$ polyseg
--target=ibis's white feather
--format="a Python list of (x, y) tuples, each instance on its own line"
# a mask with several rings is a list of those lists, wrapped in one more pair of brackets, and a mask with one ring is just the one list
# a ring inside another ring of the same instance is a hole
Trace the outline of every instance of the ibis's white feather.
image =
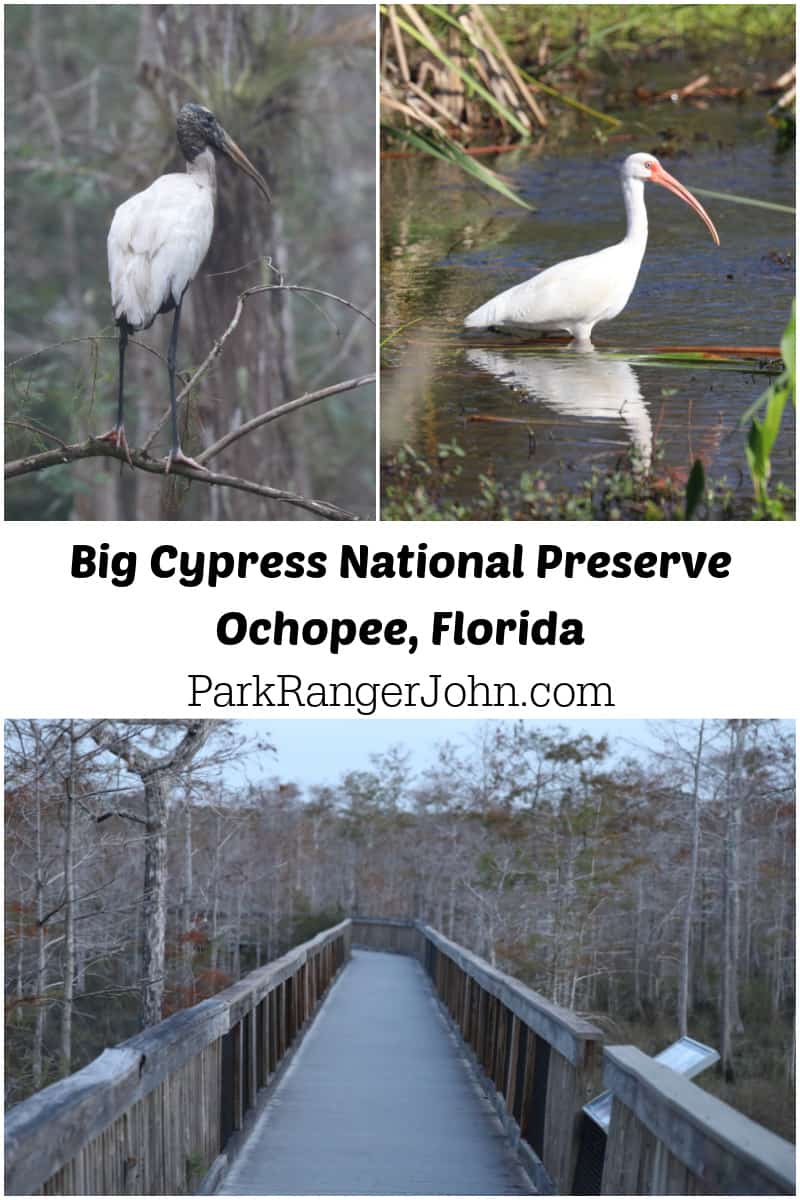
[(636, 245), (626, 241), (593, 254), (567, 260), (547, 269), (540, 274), (501, 293), (468, 315), (464, 321), (465, 326), (475, 328), (501, 327), (548, 330), (564, 329), (573, 334), (600, 321), (613, 319), (625, 307), (635, 284), (644, 249), (643, 244)]
[(108, 259), (114, 319), (125, 318), (131, 329), (147, 328), (164, 305), (177, 304), (206, 256), (213, 231), (215, 191), (212, 154), (199, 156), (208, 160), (185, 174), (170, 174), (162, 176), (146, 189), (130, 198), (116, 210), (108, 235)]

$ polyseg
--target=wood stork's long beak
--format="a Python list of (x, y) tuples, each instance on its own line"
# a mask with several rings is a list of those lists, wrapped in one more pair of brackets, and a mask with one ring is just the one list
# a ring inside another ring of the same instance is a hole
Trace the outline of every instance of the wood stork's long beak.
[(269, 202), (271, 203), (271, 195), (266, 182), (263, 177), (252, 164), (241, 149), (226, 132), (222, 129), (222, 150), (238, 167), (254, 181)]
[(701, 204), (682, 184), (664, 169), (660, 164), (653, 162), (650, 177), (650, 181), (663, 186), (678, 196), (692, 208), (700, 217), (708, 228), (716, 245), (720, 246), (720, 240), (714, 225), (710, 218)]

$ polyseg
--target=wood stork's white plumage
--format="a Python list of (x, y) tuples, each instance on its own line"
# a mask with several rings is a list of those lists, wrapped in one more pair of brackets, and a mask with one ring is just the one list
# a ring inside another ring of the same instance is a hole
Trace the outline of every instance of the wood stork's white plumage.
[(123, 421), (123, 387), (125, 350), (130, 332), (149, 328), (159, 314), (175, 310), (168, 354), (172, 432), (172, 446), (166, 462), (167, 472), (175, 461), (204, 470), (182, 452), (178, 431), (175, 398), (175, 366), (181, 303), (209, 248), (213, 230), (216, 194), (215, 156), (223, 153), (254, 181), (269, 201), (270, 195), (264, 179), (208, 109), (196, 104), (185, 104), (177, 116), (177, 139), (186, 162), (186, 172), (163, 175), (147, 188), (126, 201), (116, 210), (108, 235), (107, 245), (113, 312), (119, 331), (118, 413), (116, 426), (101, 438), (119, 446), (131, 462)]
[(573, 336), (576, 349), (592, 349), (591, 331), (598, 322), (611, 320), (623, 310), (634, 288), (646, 247), (648, 229), (643, 184), (649, 181), (667, 188), (687, 203), (704, 221), (718, 246), (719, 238), (711, 219), (694, 196), (659, 164), (653, 155), (637, 153), (626, 158), (621, 169), (622, 188), (627, 218), (627, 234), (621, 242), (595, 253), (564, 261), (545, 270), (533, 278), (503, 292), (468, 315), (463, 322), (469, 328), (531, 329), (544, 331), (565, 330)]

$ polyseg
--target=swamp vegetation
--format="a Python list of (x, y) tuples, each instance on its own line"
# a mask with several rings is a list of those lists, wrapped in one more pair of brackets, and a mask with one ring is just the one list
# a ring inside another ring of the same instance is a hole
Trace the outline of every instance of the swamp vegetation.
[[(790, 518), (794, 511), (794, 320), (789, 316), (794, 292), (794, 10), (789, 6), (479, 6), (397, 5), (384, 8), (382, 40), (382, 515), (387, 519), (700, 518)], [(615, 173), (622, 158), (635, 149), (655, 154), (703, 199), (720, 230), (721, 250), (704, 242), (690, 216), (661, 196), (650, 196), (650, 241), (637, 287), (624, 313), (599, 331), (596, 354), (579, 356), (549, 341), (461, 333), (462, 316), (481, 301), (553, 263), (613, 243), (621, 235), (622, 205)], [(758, 401), (783, 371), (779, 397)]]

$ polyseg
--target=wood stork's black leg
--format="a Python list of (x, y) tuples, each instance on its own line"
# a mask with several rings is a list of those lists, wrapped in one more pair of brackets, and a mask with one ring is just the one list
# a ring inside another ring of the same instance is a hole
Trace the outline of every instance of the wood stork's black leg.
[(167, 357), (170, 385), (171, 427), (172, 433), (172, 445), (166, 460), (166, 473), (169, 473), (173, 463), (180, 463), (198, 470), (206, 471), (209, 470), (185, 454), (181, 449), (177, 418), (175, 378), (178, 335), (182, 302), (182, 297), (176, 306)]
[(123, 422), (124, 388), (124, 363), (128, 337), (128, 325), (124, 318), (119, 323), (119, 358), (117, 419), (115, 427), (107, 433), (101, 436), (97, 440), (108, 441), (122, 449), (129, 464), (133, 466)]

